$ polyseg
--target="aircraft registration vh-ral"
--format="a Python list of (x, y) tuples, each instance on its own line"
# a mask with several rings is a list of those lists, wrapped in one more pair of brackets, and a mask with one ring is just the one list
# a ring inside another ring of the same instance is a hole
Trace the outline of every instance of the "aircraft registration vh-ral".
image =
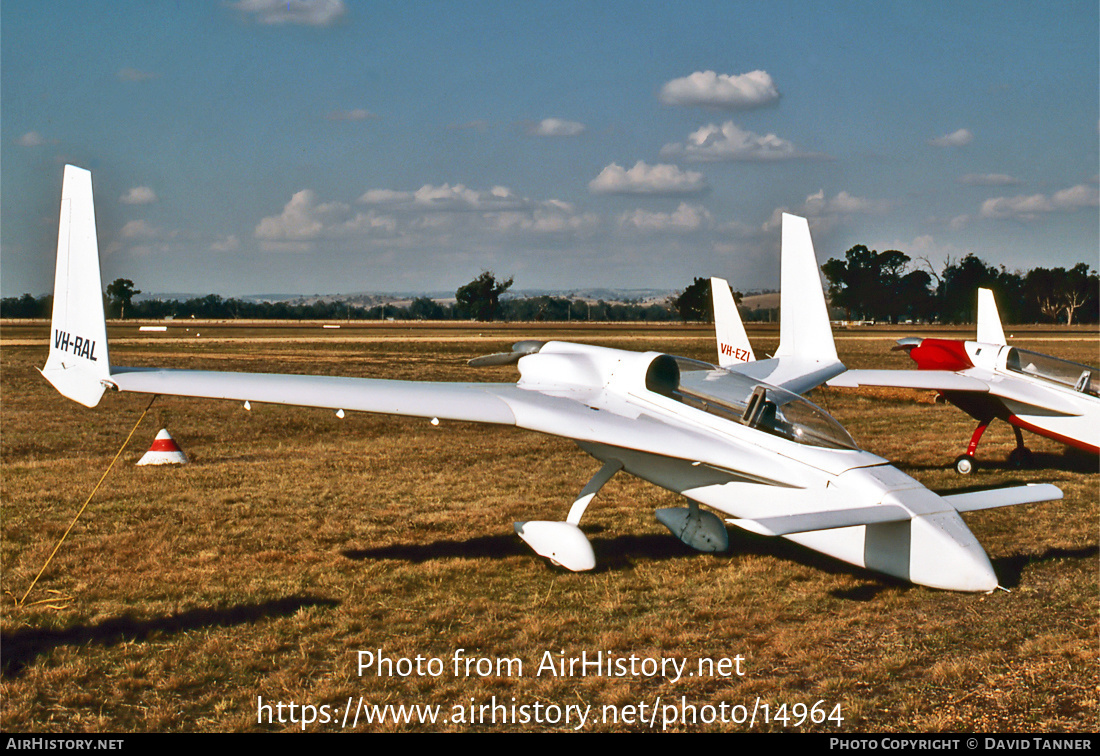
[(836, 353), (807, 220), (783, 215), (780, 344), (773, 358), (756, 360), (725, 282), (714, 278), (719, 366), (656, 352), (636, 352), (565, 342), (520, 341), (511, 352), (471, 359), (471, 366), (516, 363), (521, 377), (516, 383), (445, 383), (340, 377), (112, 366), (107, 341), (90, 172), (67, 165), (64, 174), (49, 357), (41, 373), (64, 395), (87, 406), (97, 406), (105, 390), (292, 405), (506, 425), (569, 439), (604, 464), (575, 499), (564, 521), (515, 522), (515, 532), (539, 554), (572, 571), (593, 569), (596, 555), (579, 524), (587, 505), (620, 470), (686, 497), (688, 507), (658, 509), (655, 516), (684, 543), (706, 553), (728, 548), (727, 523), (758, 534), (783, 537), (840, 560), (926, 586), (957, 591), (991, 591), (999, 584), (988, 557), (961, 517), (960, 512), (1060, 499), (1063, 493), (1051, 484), (1035, 484), (939, 496), (885, 460), (859, 448), (841, 424), (801, 395), (846, 370)]

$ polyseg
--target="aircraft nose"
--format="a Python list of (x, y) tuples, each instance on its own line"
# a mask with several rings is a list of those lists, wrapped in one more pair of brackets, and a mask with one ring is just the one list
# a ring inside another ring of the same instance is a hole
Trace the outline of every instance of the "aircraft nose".
[[(923, 539), (922, 550), (927, 550), (914, 567), (912, 574), (913, 582), (940, 589), (970, 592), (988, 592), (996, 589), (999, 583), (988, 557), (957, 514), (948, 513), (916, 519), (913, 523), (915, 537)], [(965, 530), (965, 540), (959, 536), (945, 536), (943, 530), (959, 528)], [(916, 531), (930, 531), (917, 537)]]
[[(893, 524), (903, 526), (884, 530), (882, 534), (889, 543), (879, 543), (872, 534), (873, 526), (868, 528), (867, 551), (868, 559), (884, 559), (883, 550), (892, 547), (891, 559), (896, 563), (901, 553), (908, 553), (908, 579), (913, 583), (946, 590), (973, 592), (986, 592), (994, 590), (998, 585), (998, 579), (984, 550), (956, 511), (952, 508), (914, 516), (909, 522)], [(905, 491), (894, 491), (884, 497), (883, 504), (893, 503), (904, 506)], [(926, 489), (920, 492), (923, 500), (929, 493)]]
[[(998, 587), (998, 579), (985, 552), (951, 503), (890, 465), (849, 470), (837, 479), (836, 492), (850, 508), (815, 516), (813, 524), (822, 529), (785, 531), (791, 540), (857, 565), (935, 589), (969, 592), (988, 592)], [(842, 527), (853, 523), (855, 515), (864, 519), (860, 527)]]

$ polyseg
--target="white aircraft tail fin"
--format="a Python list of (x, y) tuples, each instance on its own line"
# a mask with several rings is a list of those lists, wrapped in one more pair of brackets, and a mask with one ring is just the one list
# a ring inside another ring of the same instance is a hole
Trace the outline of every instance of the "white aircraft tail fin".
[(1007, 344), (993, 293), (990, 289), (978, 288), (977, 342), (1003, 346)]
[(784, 213), (782, 217), (781, 289), (780, 342), (775, 357), (794, 357), (826, 363), (838, 361), (820, 276), (820, 272), (806, 219)]
[(90, 171), (68, 165), (64, 169), (49, 354), (45, 367), (41, 371), (44, 377), (65, 396), (89, 407), (96, 406), (111, 378), (91, 179)]
[(711, 277), (711, 286), (719, 364), (722, 368), (746, 362), (755, 361), (755, 357), (727, 281), (723, 279)]
[(780, 344), (773, 358), (726, 367), (752, 378), (801, 394), (844, 372), (845, 368), (837, 356), (818, 266), (806, 219), (788, 214), (782, 214), (782, 246), (780, 312)]

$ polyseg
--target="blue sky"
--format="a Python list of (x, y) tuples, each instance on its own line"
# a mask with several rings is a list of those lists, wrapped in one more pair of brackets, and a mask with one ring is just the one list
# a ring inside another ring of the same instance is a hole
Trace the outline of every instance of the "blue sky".
[(516, 277), (515, 288), (684, 287), (695, 276), (723, 275), (741, 290), (778, 284), (779, 212), (807, 215), (821, 262), (861, 243), (879, 250), (898, 249), (937, 268), (968, 253), (1012, 270), (1099, 262), (1098, 177), (1100, 170), (1100, 22), (1096, 0), (1046, 2), (553, 2), (354, 2), (350, 0), (246, 0), (242, 2), (6, 1), (0, 7), (0, 284), (4, 297), (51, 289), (62, 166), (70, 162), (92, 170), (105, 278), (130, 277), (142, 291), (239, 294), (454, 290), (486, 269)]

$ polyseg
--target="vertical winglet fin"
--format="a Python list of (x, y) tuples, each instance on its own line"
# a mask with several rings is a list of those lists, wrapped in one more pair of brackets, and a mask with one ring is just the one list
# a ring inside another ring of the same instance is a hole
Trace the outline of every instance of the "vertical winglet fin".
[(727, 280), (711, 277), (711, 287), (719, 365), (725, 367), (756, 360)]
[(990, 289), (978, 288), (977, 342), (981, 343), (992, 344), (1003, 346), (1007, 344), (993, 293)]
[(780, 342), (775, 357), (792, 357), (824, 363), (838, 362), (818, 266), (806, 218), (783, 213), (782, 217), (781, 290)]
[(91, 178), (89, 171), (68, 164), (64, 170), (49, 352), (45, 367), (41, 371), (44, 377), (65, 396), (89, 407), (96, 406), (110, 379), (110, 370)]

